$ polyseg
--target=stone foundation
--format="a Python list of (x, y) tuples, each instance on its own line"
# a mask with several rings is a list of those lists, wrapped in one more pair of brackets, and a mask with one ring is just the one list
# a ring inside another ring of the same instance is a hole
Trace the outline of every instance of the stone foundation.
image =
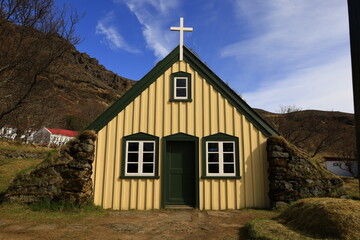
[(92, 163), (94, 159), (94, 142), (96, 139), (96, 134), (92, 131), (85, 131), (76, 138), (70, 141), (57, 152), (40, 164), (34, 170), (27, 174), (17, 176), (10, 185), (5, 195), (5, 201), (25, 203), (32, 203), (47, 199), (55, 201), (63, 200), (81, 205), (89, 201), (93, 195), (92, 181), (91, 177), (92, 173)]
[(267, 142), (267, 150), (268, 154), (270, 189), (269, 196), (272, 202), (275, 203), (280, 201), (288, 203), (299, 199), (313, 197), (340, 197), (343, 193), (343, 181), (335, 175), (313, 162), (307, 154), (301, 151), (281, 137), (270, 137)]

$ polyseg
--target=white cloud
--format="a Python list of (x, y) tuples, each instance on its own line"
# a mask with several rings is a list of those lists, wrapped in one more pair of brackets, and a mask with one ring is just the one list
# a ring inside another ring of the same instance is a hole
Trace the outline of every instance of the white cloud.
[(295, 67), (300, 67), (324, 60), (329, 52), (342, 46), (348, 39), (347, 23), (346, 12), (346, 5), (337, 0), (314, 0), (310, 1), (306, 0), (272, 0), (264, 1), (254, 0), (236, 1), (237, 14), (239, 15), (239, 21), (245, 21), (251, 28), (252, 35), (247, 38), (234, 43), (223, 48), (221, 52), (221, 57), (233, 57), (239, 61), (243, 61), (250, 58), (267, 69), (271, 69), (275, 66), (280, 65), (291, 70)]
[(109, 45), (110, 49), (122, 49), (129, 52), (133, 53), (137, 53), (141, 52), (137, 49), (132, 47), (127, 43), (125, 41), (121, 35), (120, 34), (117, 28), (111, 24), (114, 20), (115, 16), (113, 11), (110, 12), (106, 14), (105, 18), (102, 19), (98, 21), (96, 28), (96, 34), (104, 35), (104, 42)]
[[(139, 22), (142, 26), (142, 32), (147, 44), (147, 47), (154, 51), (155, 56), (160, 59), (166, 56), (174, 46), (174, 42), (176, 41), (176, 34), (170, 32), (169, 27), (170, 20), (173, 19), (172, 11), (175, 10), (178, 5), (179, 4), (177, 0), (124, 0), (125, 3), (130, 10), (137, 18)], [(115, 0), (115, 2), (122, 2), (124, 1)]]
[(329, 63), (323, 65), (300, 70), (293, 73), (285, 79), (270, 83), (264, 83), (255, 91), (247, 92), (242, 95), (245, 100), (253, 107), (264, 109), (275, 112), (279, 110), (280, 105), (295, 105), (303, 109), (317, 109), (350, 112), (354, 112), (352, 94), (352, 88), (350, 62), (350, 58), (347, 54), (338, 58)]
[(247, 28), (246, 34), (240, 34), (237, 41), (221, 49), (221, 57), (234, 59), (237, 67), (241, 66), (247, 76), (255, 75), (259, 77), (253, 81), (252, 89), (259, 88), (242, 94), (251, 106), (258, 107), (273, 111), (278, 110), (280, 105), (290, 105), (294, 104), (302, 107), (329, 110), (333, 109), (342, 111), (353, 112), (352, 99), (350, 59), (349, 50), (347, 8), (346, 1), (330, 0), (266, 0), (244, 0), (234, 3), (239, 26)]

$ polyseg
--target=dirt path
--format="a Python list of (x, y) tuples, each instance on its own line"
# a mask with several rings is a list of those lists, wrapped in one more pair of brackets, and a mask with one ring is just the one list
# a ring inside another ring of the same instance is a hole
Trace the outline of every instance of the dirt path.
[(105, 216), (91, 216), (76, 221), (72, 220), (56, 220), (56, 218), (50, 220), (34, 223), (31, 218), (19, 219), (0, 219), (0, 239), (4, 239), (8, 240), (13, 239), (152, 239), (157, 240), (169, 239), (173, 240), (178, 239), (248, 239), (244, 227), (245, 223), (255, 218), (271, 218), (275, 214), (267, 211), (246, 210), (236, 211), (210, 211), (188, 210), (159, 210), (157, 211), (112, 211)]

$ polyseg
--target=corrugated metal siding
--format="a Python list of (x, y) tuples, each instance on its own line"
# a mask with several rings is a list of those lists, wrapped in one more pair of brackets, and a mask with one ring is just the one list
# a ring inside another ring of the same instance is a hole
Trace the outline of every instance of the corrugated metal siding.
[[(247, 207), (267, 207), (270, 203), (267, 195), (268, 189), (266, 151), (266, 137), (258, 130), (209, 84), (185, 62), (177, 62), (144, 91), (100, 131), (96, 143), (96, 148), (93, 177), (94, 181), (94, 203), (107, 208), (126, 210), (131, 209), (159, 209), (161, 205), (161, 179), (120, 179), (122, 148), (122, 136), (143, 132), (162, 137), (181, 132), (197, 136), (201, 141), (202, 137), (220, 132), (239, 137), (240, 169), (242, 179), (201, 179), (202, 165), (200, 161), (199, 177), (199, 208), (216, 210), (223, 209), (237, 209)], [(192, 102), (170, 102), (170, 74), (179, 71), (189, 72), (192, 76)], [(161, 175), (162, 155), (160, 154), (159, 171)], [(202, 160), (202, 145), (200, 144), (199, 159)], [(162, 152), (162, 146), (160, 142), (160, 153)]]

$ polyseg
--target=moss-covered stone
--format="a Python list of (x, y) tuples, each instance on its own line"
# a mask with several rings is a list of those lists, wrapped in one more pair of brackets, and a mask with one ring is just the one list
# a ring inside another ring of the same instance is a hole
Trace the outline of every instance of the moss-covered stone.
[(29, 173), (17, 176), (10, 185), (5, 195), (5, 200), (14, 202), (29, 203), (39, 202), (45, 199), (49, 199), (53, 201), (58, 201), (63, 200), (78, 204), (87, 203), (92, 197), (93, 193), (91, 176), (92, 174), (92, 168), (91, 164), (94, 159), (94, 142), (96, 139), (96, 134), (92, 131), (85, 131), (76, 138), (70, 141), (57, 152), (50, 153), (45, 160)]
[(343, 185), (342, 180), (335, 175), (329, 172), (314, 162), (312, 160), (308, 154), (300, 150), (281, 137), (270, 137), (267, 142), (267, 149), (268, 153), (270, 189), (269, 196), (273, 203), (279, 202), (280, 201), (288, 203), (302, 198), (317, 197), (340, 197), (343, 193), (342, 185)]

